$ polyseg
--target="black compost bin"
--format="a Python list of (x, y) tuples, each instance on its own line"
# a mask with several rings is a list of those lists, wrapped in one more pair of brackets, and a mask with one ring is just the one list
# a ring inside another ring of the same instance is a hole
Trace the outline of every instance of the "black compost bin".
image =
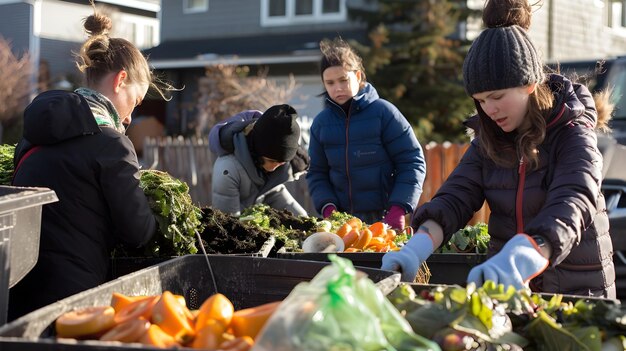
[[(486, 254), (458, 253), (435, 253), (430, 256), (426, 262), (431, 273), (430, 284), (465, 284), (468, 273), (472, 268), (486, 260)], [(361, 267), (380, 268), (382, 264), (382, 257), (385, 253), (365, 252), (360, 252), (356, 253), (337, 253), (338, 256), (347, 258), (351, 260), (355, 266)], [(288, 259), (322, 261), (328, 261), (328, 254), (322, 253), (300, 253), (286, 252), (277, 254), (277, 258)]]
[[(118, 278), (145, 268), (165, 262), (178, 257), (179, 256), (172, 256), (168, 257), (112, 257), (110, 260), (110, 274), (112, 279)], [(227, 254), (225, 255), (260, 257), (267, 257), (273, 249), (276, 242), (275, 237), (270, 236), (261, 247), (258, 252), (248, 253), (237, 253)]]
[[(321, 269), (330, 263), (322, 262), (286, 260), (245, 256), (219, 255), (208, 255), (215, 280), (213, 280), (204, 255), (189, 255), (176, 258), (124, 276), (94, 288), (69, 297), (28, 314), (0, 328), (0, 350), (6, 351), (53, 350), (77, 350), (76, 341), (69, 343), (52, 341), (53, 333), (52, 325), (58, 316), (73, 309), (86, 306), (109, 305), (113, 291), (128, 295), (150, 295), (159, 294), (166, 290), (184, 296), (190, 309), (197, 309), (204, 300), (216, 292), (214, 286), (232, 301), (237, 310), (284, 299), (297, 284), (312, 279)], [(393, 272), (369, 268), (358, 268), (376, 282), (397, 276)], [(111, 350), (120, 348), (96, 342), (87, 343), (80, 341), (85, 350)]]

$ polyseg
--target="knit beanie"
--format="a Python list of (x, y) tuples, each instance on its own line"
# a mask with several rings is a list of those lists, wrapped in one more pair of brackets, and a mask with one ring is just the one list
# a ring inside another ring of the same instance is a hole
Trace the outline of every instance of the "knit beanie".
[(474, 40), (464, 61), (463, 68), (464, 87), (469, 96), (477, 93), (524, 86), (533, 83), (541, 83), (545, 78), (541, 60), (535, 47), (524, 29), (516, 25), (501, 27), (487, 28)]
[(256, 122), (250, 135), (251, 144), (254, 150), (259, 156), (263, 156), (281, 162), (287, 162), (294, 158), (299, 144), (300, 132), (300, 127), (296, 120), (297, 116), (296, 110), (288, 104), (272, 106), (261, 115)]

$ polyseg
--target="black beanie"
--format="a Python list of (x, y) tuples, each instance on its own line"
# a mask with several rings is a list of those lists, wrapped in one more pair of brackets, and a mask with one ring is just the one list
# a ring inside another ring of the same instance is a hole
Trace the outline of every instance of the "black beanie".
[(541, 60), (535, 47), (524, 29), (516, 25), (504, 27), (487, 28), (474, 40), (464, 61), (463, 68), (464, 87), (468, 95), (488, 91), (519, 87), (534, 83), (541, 83), (545, 78)]
[(287, 162), (294, 158), (299, 144), (300, 132), (300, 127), (296, 120), (297, 116), (296, 110), (288, 104), (272, 106), (259, 117), (254, 126), (251, 133), (250, 138), (254, 151), (259, 155), (281, 162)]

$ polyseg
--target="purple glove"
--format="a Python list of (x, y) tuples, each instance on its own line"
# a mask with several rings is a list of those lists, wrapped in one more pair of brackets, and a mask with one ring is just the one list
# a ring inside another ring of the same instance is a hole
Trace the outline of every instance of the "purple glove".
[(478, 286), (482, 286), (486, 280), (493, 280), (496, 284), (513, 285), (517, 290), (528, 286), (528, 282), (541, 273), (548, 267), (549, 260), (542, 255), (534, 239), (524, 233), (516, 234), (516, 235), (507, 242), (498, 253), (483, 263), (473, 268), (468, 275), (467, 281), (475, 283)]
[(407, 282), (413, 282), (421, 265), (434, 251), (432, 238), (429, 234), (417, 232), (399, 251), (390, 251), (383, 256), (381, 269), (385, 270), (400, 271), (402, 275), (401, 280)]
[(322, 209), (322, 214), (323, 218), (328, 218), (331, 214), (337, 210), (334, 204), (328, 203), (330, 204), (326, 204)]
[(393, 228), (397, 230), (403, 230), (405, 226), (405, 210), (400, 206), (396, 205), (392, 205), (383, 220), (383, 222), (387, 224)]

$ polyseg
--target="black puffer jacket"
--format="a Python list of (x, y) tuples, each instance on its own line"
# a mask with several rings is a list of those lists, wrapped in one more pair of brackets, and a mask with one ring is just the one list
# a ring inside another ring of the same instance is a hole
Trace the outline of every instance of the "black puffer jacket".
[[(464, 226), (486, 200), (490, 208), (489, 229), (491, 240), (489, 247), (489, 255), (495, 254), (513, 236), (518, 232), (518, 225), (527, 234), (544, 236), (552, 245), (553, 253), (550, 259), (550, 267), (539, 277), (532, 281), (538, 290), (545, 292), (591, 295), (614, 295), (615, 272), (612, 261), (613, 252), (604, 198), (600, 190), (602, 162), (594, 129), (596, 125), (597, 115), (593, 98), (586, 87), (571, 82), (562, 76), (552, 75), (548, 83), (556, 97), (555, 109), (547, 123), (546, 139), (539, 147), (539, 168), (520, 176), (518, 167), (509, 169), (496, 166), (492, 161), (481, 154), (478, 140), (474, 139), (458, 166), (430, 202), (417, 209), (413, 218), (413, 226), (418, 225), (427, 219), (433, 219), (443, 226), (446, 243), (452, 234)], [(471, 118), (467, 124), (478, 132), (478, 115)], [(521, 203), (523, 222), (519, 221), (516, 203)], [(518, 192), (519, 183), (522, 191)]]
[(23, 161), (14, 177), (14, 185), (45, 187), (53, 189), (59, 198), (59, 202), (43, 205), (39, 259), (33, 270), (10, 291), (9, 319), (15, 318), (29, 311), (83, 290), (94, 287), (106, 281), (108, 277), (110, 252), (119, 241), (133, 247), (138, 247), (148, 242), (156, 230), (156, 222), (143, 192), (139, 187), (138, 174), (139, 166), (134, 148), (129, 139), (112, 128), (98, 126), (86, 100), (78, 94), (61, 91), (50, 91), (40, 94), (27, 108), (24, 115), (24, 138), (17, 147), (15, 160), (17, 161), (33, 146), (40, 146)]

